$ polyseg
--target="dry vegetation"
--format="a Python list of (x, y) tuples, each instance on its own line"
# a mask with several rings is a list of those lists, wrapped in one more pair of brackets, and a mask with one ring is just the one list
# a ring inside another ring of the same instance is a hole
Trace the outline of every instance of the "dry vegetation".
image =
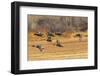
[[(88, 30), (87, 24), (88, 26), (87, 19), (88, 21), (87, 17), (80, 17), (68, 16), (64, 17), (60, 16), (40, 16), (28, 15), (28, 61), (41, 60), (52, 60), (69, 59), (81, 59), (88, 58), (88, 46), (87, 48), (88, 43), (87, 38), (88, 40), (87, 28)], [(47, 41), (48, 37), (48, 32), (50, 32), (55, 36), (50, 36), (52, 41), (50, 42)], [(62, 47), (57, 46), (56, 43), (57, 45), (57, 40), (59, 41), (62, 46)], [(34, 35), (39, 32), (43, 34), (44, 35), (40, 36)], [(59, 32), (63, 35), (56, 35), (56, 32)], [(42, 48), (42, 52), (40, 49), (38, 48)], [(40, 46), (37, 46), (38, 45)]]
[[(45, 34), (43, 37), (35, 36), (34, 33), (30, 32), (28, 38), (29, 42), (28, 40), (28, 59), (29, 61), (34, 60), (55, 60), (59, 59), (57, 60), (62, 59), (83, 59), (88, 57), (87, 52), (88, 52), (87, 49), (88, 49), (87, 44), (87, 37), (84, 36), (88, 34), (86, 33), (82, 33), (83, 36), (82, 41), (81, 40), (80, 42), (78, 37), (74, 37), (74, 35), (77, 33), (71, 33), (66, 35), (60, 36), (58, 36), (52, 37), (52, 42), (47, 42), (46, 40), (47, 38)], [(40, 45), (44, 47), (43, 52), (39, 51), (39, 49), (35, 47), (32, 47), (32, 45), (36, 45), (38, 44), (42, 44)], [(60, 39), (59, 40), (63, 46), (64, 47), (57, 47), (56, 44), (56, 39)]]

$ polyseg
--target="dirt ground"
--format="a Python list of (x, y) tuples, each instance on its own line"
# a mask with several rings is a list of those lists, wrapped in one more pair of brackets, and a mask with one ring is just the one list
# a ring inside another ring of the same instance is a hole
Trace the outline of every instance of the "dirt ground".
[[(62, 37), (58, 37), (52, 38), (52, 42), (47, 42), (46, 40), (46, 36), (42, 37), (43, 38), (36, 36), (34, 36), (34, 33), (29, 33), (28, 38), (28, 61), (45, 60), (56, 60), (71, 59), (84, 59), (88, 58), (88, 49), (87, 44), (88, 46), (87, 37), (83, 37), (81, 42), (80, 40), (79, 42), (79, 38), (70, 37), (70, 38), (64, 36)], [(36, 47), (32, 47), (32, 45), (36, 45), (38, 44), (42, 44), (40, 45), (44, 48), (42, 52), (37, 48)], [(62, 46), (63, 44), (63, 47), (58, 47), (56, 46), (56, 42), (57, 38), (61, 43)]]

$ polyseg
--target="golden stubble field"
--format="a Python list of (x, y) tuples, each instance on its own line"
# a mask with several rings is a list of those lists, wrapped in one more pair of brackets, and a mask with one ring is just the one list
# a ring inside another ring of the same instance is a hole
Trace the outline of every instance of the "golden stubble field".
[[(88, 40), (87, 42), (88, 37), (83, 36), (82, 38), (82, 42), (81, 40), (80, 42), (78, 37), (74, 37), (72, 36), (76, 33), (71, 33), (67, 34), (69, 33), (66, 34), (66, 33), (62, 36), (58, 36), (52, 37), (52, 42), (48, 42), (46, 41), (47, 39), (46, 33), (43, 37), (41, 37), (34, 35), (34, 34), (33, 32), (29, 32), (28, 35), (28, 61), (32, 61), (43, 60), (56, 60), (71, 59), (84, 59), (88, 58), (88, 46), (87, 48), (88, 44)], [(36, 47), (32, 47), (32, 45), (37, 45), (39, 44), (44, 48), (42, 52), (37, 48)], [(63, 46), (64, 47), (57, 47), (56, 44), (56, 40), (59, 40)], [(83, 33), (81, 34), (83, 35), (88, 34), (85, 32)]]

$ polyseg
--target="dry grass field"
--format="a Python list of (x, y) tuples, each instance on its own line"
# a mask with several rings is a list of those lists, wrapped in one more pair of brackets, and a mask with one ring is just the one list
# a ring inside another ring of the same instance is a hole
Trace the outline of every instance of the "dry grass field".
[[(78, 32), (74, 33), (64, 33), (63, 36), (58, 36), (52, 37), (52, 42), (47, 42), (46, 39), (47, 41), (47, 36), (45, 33), (42, 37), (38, 36), (34, 35), (34, 34), (33, 32), (29, 32), (28, 35), (28, 61), (44, 60), (56, 60), (71, 59), (84, 59), (88, 58), (88, 46), (87, 48), (88, 43), (87, 38), (88, 38), (87, 36), (87, 32), (82, 32), (81, 34), (83, 35), (82, 40), (83, 41), (79, 41), (79, 38), (78, 37), (74, 37), (74, 35)], [(39, 44), (43, 47), (43, 51), (41, 52), (38, 48), (34, 47), (31, 46), (33, 45), (37, 45)], [(57, 47), (56, 44), (56, 40), (59, 40), (61, 44), (62, 45), (64, 46), (62, 47)]]

